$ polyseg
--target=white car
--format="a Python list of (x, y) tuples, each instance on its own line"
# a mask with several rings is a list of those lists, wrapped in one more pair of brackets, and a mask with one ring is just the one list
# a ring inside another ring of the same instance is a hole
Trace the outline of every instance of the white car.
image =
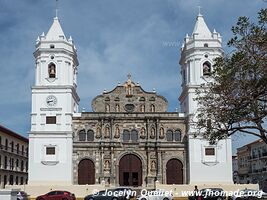
[(254, 200), (262, 198), (263, 192), (261, 191), (256, 190), (252, 189), (243, 189), (245, 190), (240, 190), (237, 194), (233, 195), (230, 199), (235, 200), (248, 200), (246, 199)]
[(150, 191), (146, 190), (142, 190), (141, 193), (141, 195), (137, 196), (137, 200), (172, 200), (173, 198), (173, 196), (171, 192), (163, 190), (152, 190)]

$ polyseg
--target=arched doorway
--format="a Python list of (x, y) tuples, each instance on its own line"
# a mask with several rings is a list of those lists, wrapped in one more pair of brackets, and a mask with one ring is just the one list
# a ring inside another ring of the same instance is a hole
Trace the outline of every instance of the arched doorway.
[(141, 186), (142, 184), (142, 165), (141, 161), (137, 156), (132, 154), (129, 154), (122, 157), (119, 163), (119, 182), (120, 186)]
[(166, 174), (167, 184), (183, 184), (183, 164), (177, 159), (172, 159), (168, 161), (166, 165)]
[(95, 184), (95, 168), (94, 164), (91, 160), (87, 159), (82, 159), (78, 165), (78, 184), (80, 185), (91, 184)]

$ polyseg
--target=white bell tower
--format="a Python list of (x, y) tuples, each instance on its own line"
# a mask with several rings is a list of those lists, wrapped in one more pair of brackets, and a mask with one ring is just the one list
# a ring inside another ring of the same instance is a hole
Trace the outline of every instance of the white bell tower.
[(71, 38), (67, 39), (62, 29), (58, 18), (55, 17), (52, 25), (46, 35), (44, 33), (36, 40), (36, 48), (34, 55), (36, 61), (35, 72), (35, 83), (32, 89), (32, 102), (31, 125), (31, 130), (29, 134), (29, 185), (68, 185), (72, 184), (73, 175), (72, 158), (73, 133), (72, 128), (72, 116), (78, 109), (79, 98), (76, 91), (77, 85), (76, 79), (78, 62), (75, 47)]
[(210, 145), (209, 142), (200, 136), (196, 136), (196, 131), (193, 126), (192, 122), (196, 120), (196, 115), (198, 107), (198, 104), (196, 100), (196, 89), (210, 81), (212, 81), (209, 76), (212, 70), (213, 63), (215, 58), (223, 55), (222, 42), (221, 35), (214, 30), (212, 34), (204, 21), (203, 17), (200, 13), (197, 17), (195, 26), (191, 36), (186, 35), (184, 43), (181, 52), (181, 57), (180, 61), (182, 78), (182, 93), (179, 98), (182, 112), (184, 112), (188, 118), (188, 137), (189, 167), (188, 171), (189, 175), (189, 184), (219, 184), (217, 183), (226, 184), (232, 184), (232, 161), (231, 140), (230, 138), (220, 141), (215, 145)]

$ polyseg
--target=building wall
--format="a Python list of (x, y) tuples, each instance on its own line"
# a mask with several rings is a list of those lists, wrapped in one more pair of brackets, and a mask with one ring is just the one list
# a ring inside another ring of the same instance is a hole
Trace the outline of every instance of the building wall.
[(4, 188), (7, 185), (23, 185), (27, 183), (28, 177), (28, 139), (25, 138), (4, 127), (0, 126), (0, 188)]
[(242, 147), (237, 149), (238, 163), (238, 171), (240, 182), (241, 183), (257, 183), (259, 184), (261, 188), (267, 189), (267, 147), (266, 142), (265, 144), (263, 140), (257, 140), (253, 142)]

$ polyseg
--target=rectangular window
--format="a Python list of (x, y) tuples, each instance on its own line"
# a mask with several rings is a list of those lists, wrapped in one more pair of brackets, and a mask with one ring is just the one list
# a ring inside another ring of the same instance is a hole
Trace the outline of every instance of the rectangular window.
[(215, 148), (205, 148), (205, 155), (208, 156), (214, 156), (215, 154)]
[(55, 147), (46, 147), (46, 155), (55, 155)]
[(46, 119), (46, 124), (56, 124), (56, 116), (47, 116)]

